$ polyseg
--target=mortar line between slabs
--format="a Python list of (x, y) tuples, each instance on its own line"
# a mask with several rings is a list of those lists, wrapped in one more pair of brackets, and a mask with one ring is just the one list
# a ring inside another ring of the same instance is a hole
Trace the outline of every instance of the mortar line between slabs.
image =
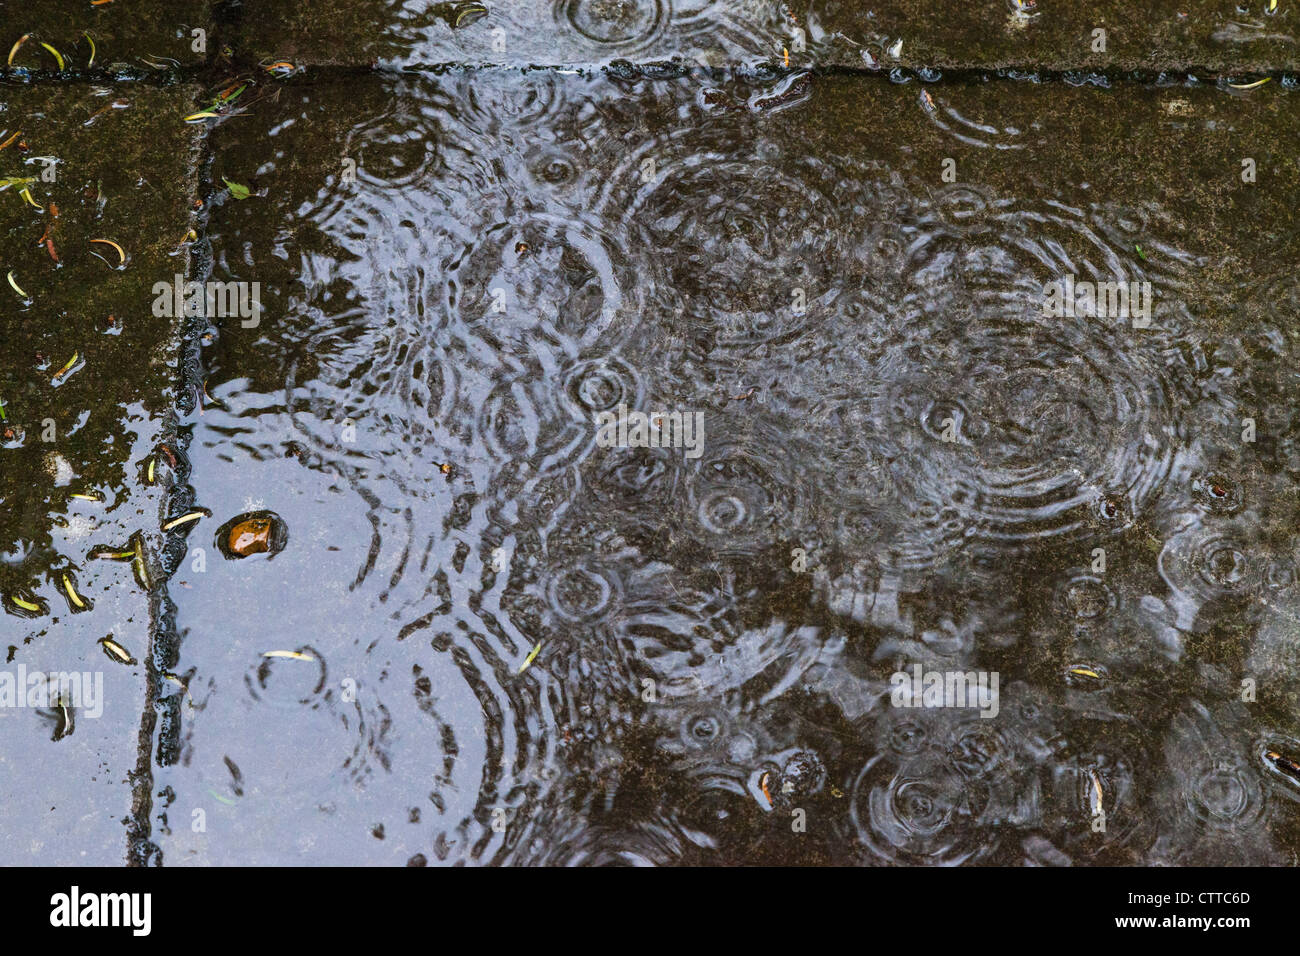
[[(156, 585), (149, 591), (149, 616), (145, 698), (137, 729), (135, 770), (131, 773), (132, 803), (126, 845), (126, 866), (163, 865), (162, 849), (153, 840), (155, 765), (172, 764), (177, 755), (179, 723), (174, 715), (160, 720), (161, 691), (178, 662), (181, 636), (176, 621), (177, 606), (170, 596), (170, 580), (189, 554), (185, 539), (188, 527), (164, 531), (157, 561)], [(172, 397), (162, 426), (162, 441), (174, 451), (176, 467), (171, 470), (172, 482), (164, 488), (159, 505), (160, 525), (180, 507), (189, 507), (193, 502), (192, 467), (187, 453), (191, 436), (183, 422), (184, 404), (197, 373), (199, 352), (198, 325), (179, 315), (170, 334), (177, 344), (177, 362)], [(188, 279), (202, 280), (211, 272), (211, 258), (206, 244), (209, 210), (206, 205), (195, 227), (196, 240), (189, 245), (185, 270)], [(205, 128), (193, 151), (192, 193), (199, 197), (210, 184), (210, 172), (215, 155), (210, 128)], [(188, 700), (188, 686), (182, 688), (181, 700)]]

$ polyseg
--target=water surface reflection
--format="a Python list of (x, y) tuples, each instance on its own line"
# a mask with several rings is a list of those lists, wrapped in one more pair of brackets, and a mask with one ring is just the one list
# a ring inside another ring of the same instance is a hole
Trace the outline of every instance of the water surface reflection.
[[(287, 88), (277, 103), (215, 131), (221, 175), (253, 185), (258, 198), (222, 204), (212, 219), (216, 278), (262, 282), (265, 315), (257, 330), (216, 323), (204, 355), (208, 402), (191, 416), (195, 498), (222, 519), (269, 509), (287, 524), (289, 545), (274, 558), (182, 565), (172, 581), (182, 638), (173, 744), (156, 780), (171, 800), (154, 835), (170, 862), (644, 863), (797, 861), (877, 864), (1293, 862), (1296, 784), (1264, 756), (1295, 738), (1290, 623), (1296, 609), (1292, 314), (1239, 256), (1223, 210), (1153, 188), (1089, 139), (1085, 126), (1111, 108), (1099, 90), (943, 87), (946, 123), (934, 123), (909, 87), (754, 71), (669, 77), (488, 73)], [(1130, 90), (1165, 158), (1240, 107), (1217, 92)], [(895, 706), (895, 672), (996, 672), (996, 713)], [(655, 415), (702, 412), (706, 439), (697, 458), (655, 442), (603, 448), (594, 416), (623, 406)], [(1063, 279), (1152, 285), (1151, 307), (1045, 315), (1045, 287)], [(963, 116), (1028, 146), (1015, 167), (953, 125)], [(1196, 129), (1161, 124), (1162, 104), (1173, 95), (1194, 101)], [(958, 156), (959, 183), (940, 180), (943, 156)], [(188, 826), (195, 808), (206, 808), (206, 832)]]

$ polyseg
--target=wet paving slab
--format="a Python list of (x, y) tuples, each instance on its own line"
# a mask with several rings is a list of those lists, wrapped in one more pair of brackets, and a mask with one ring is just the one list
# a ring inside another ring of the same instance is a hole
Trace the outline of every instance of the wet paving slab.
[(1264, 72), (1295, 69), (1300, 9), (1277, 0), (1236, 4), (1207, 0), (1163, 0), (1142, 5), (1113, 0), (1076, 4), (1007, 0), (959, 4), (898, 0), (868, 5), (844, 0), (541, 0), (502, 4), (472, 0), (418, 4), (386, 0), (325, 0), (307, 5), (289, 0), (246, 0), (232, 17), (231, 43), (242, 55), (265, 62), (282, 59), (300, 65), (419, 67), (487, 64), (589, 66), (624, 60), (640, 63), (670, 59), (710, 67), (779, 60), (792, 67), (843, 67), (887, 72), (894, 69), (998, 69), (1031, 72), (1221, 71)]
[[(172, 478), (169, 421), (178, 374), (179, 321), (154, 313), (154, 284), (189, 270), (188, 238), (196, 193), (199, 132), (179, 121), (195, 91), (180, 85), (165, 91), (131, 83), (110, 89), (81, 84), (0, 90), (0, 176), (7, 185), (0, 193), (0, 271), (5, 272), (0, 337), (0, 638), (6, 661), (0, 668), (0, 781), (6, 806), (3, 859), (10, 863), (120, 863), (125, 859), (142, 714), (150, 713), (146, 670), (157, 591), (165, 485)], [(49, 685), (48, 677), (66, 674), (81, 683)]]
[(105, 0), (97, 4), (89, 0), (48, 0), (36, 3), (9, 2), (0, 11), (0, 51), (5, 57), (0, 69), (20, 79), (62, 81), (90, 72), (118, 71), (145, 72), (197, 66), (220, 54), (216, 38), (215, 4), (209, 0)]
[(1115, 0), (1083, 4), (1066, 4), (1025, 0), (950, 4), (910, 2), (865, 5), (847, 0), (816, 0), (791, 9), (790, 25), (804, 27), (819, 62), (848, 66), (962, 69), (967, 68), (1076, 74), (1099, 72), (1287, 71), (1296, 68), (1300, 9), (1272, 0), (1245, 3), (1165, 0), (1141, 5)]
[[(91, 674), (75, 707), (61, 693), (0, 707), (7, 862), (194, 864), (764, 863), (1295, 864), (1300, 780), (1297, 609), (1296, 243), (1294, 9), (1279, 3), (862, 5), (561, 0), (515, 4), (90, 2), (0, 12), (9, 57), (0, 94), (0, 431), (0, 691), (36, 672)], [(949, 702), (958, 673), (989, 693)]]
[[(204, 347), (182, 415), (192, 501), (213, 515), (181, 526), (185, 556), (167, 586), (175, 609), (174, 686), (159, 685), (152, 806), (136, 850), (167, 865), (230, 863), (1295, 863), (1300, 787), (1296, 717), (1296, 339), (1294, 95), (1280, 84), (1248, 91), (1173, 84), (895, 83), (778, 70), (624, 69), (589, 76), (518, 70), (452, 71), (439, 77), (297, 78), (211, 132), (211, 281), (248, 292), (262, 310), (203, 316), (189, 330)], [(929, 706), (932, 674), (999, 682), (981, 704)]]

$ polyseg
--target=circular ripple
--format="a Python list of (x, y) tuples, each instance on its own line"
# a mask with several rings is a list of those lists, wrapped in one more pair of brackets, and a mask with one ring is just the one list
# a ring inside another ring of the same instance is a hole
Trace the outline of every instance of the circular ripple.
[(1053, 602), (1058, 613), (1066, 619), (1081, 623), (1093, 623), (1103, 618), (1115, 609), (1117, 601), (1115, 593), (1102, 579), (1092, 575), (1080, 574), (1069, 578), (1058, 585), (1055, 591)]
[(601, 47), (615, 49), (634, 48), (644, 45), (662, 31), (668, 17), (666, 6), (661, 0), (559, 0), (556, 10), (558, 20), (587, 40)]
[(609, 212), (620, 216), (626, 229), (641, 240), (664, 274), (655, 283), (682, 298), (682, 321), (693, 333), (707, 329), (719, 348), (734, 348), (769, 342), (790, 342), (811, 328), (823, 327), (839, 287), (847, 237), (838, 212), (857, 188), (856, 182), (831, 163), (818, 159), (785, 157), (774, 143), (756, 143), (753, 161), (736, 160), (732, 149), (702, 150), (687, 156), (675, 156), (676, 144), (653, 143), (631, 156), (623, 169), (616, 170), (608, 194)]
[(245, 685), (254, 700), (287, 707), (311, 703), (320, 697), (326, 685), (328, 672), (324, 659), (316, 649), (308, 645), (289, 652), (266, 652), (245, 675)]
[(616, 357), (582, 362), (570, 369), (566, 375), (563, 388), (570, 405), (580, 415), (591, 417), (603, 412), (616, 412), (620, 404), (627, 406), (629, 410), (638, 410), (642, 400), (642, 395), (638, 376), (626, 363)]
[[(462, 855), (484, 862), (501, 862), (519, 849), (557, 778), (558, 754), (547, 738), (569, 722), (551, 709), (552, 700), (532, 682), (548, 680), (538, 661), (528, 672), (528, 681), (519, 680), (518, 660), (522, 652), (489, 633), (462, 631), (437, 635), (432, 644), (448, 655), (437, 662), (426, 687), (418, 689), (422, 705), (438, 723), (445, 758), (437, 779), (441, 786), (438, 806), (447, 816), (448, 825), (459, 818), (456, 841)], [(457, 682), (450, 668), (458, 669), (463, 680)]]
[(790, 475), (789, 447), (782, 448), (764, 432), (754, 431), (752, 437), (729, 435), (725, 424), (711, 425), (706, 414), (706, 427), (710, 433), (721, 432), (721, 437), (705, 439), (705, 455), (693, 463), (687, 479), (688, 506), (696, 528), (719, 554), (732, 555), (754, 554), (774, 544), (798, 527), (804, 504)]
[(1047, 322), (1025, 307), (1011, 313), (989, 301), (952, 302), (956, 320), (941, 339), (927, 328), (948, 324), (925, 311), (910, 318), (881, 361), (892, 384), (877, 397), (873, 416), (901, 446), (896, 481), (915, 501), (920, 522), (911, 533), (929, 537), (938, 550), (968, 538), (981, 550), (1021, 550), (1046, 539), (1077, 538), (1092, 530), (1099, 500), (1112, 502), (1112, 522), (1141, 511), (1155, 498), (1167, 478), (1176, 444), (1173, 405), (1154, 355), (1131, 347), (1113, 333), (1088, 323)]
[(578, 179), (579, 172), (572, 159), (565, 153), (553, 149), (545, 151), (530, 159), (528, 166), (529, 172), (537, 182), (557, 187), (564, 186)]
[(1192, 489), (1196, 501), (1214, 514), (1232, 514), (1240, 510), (1243, 499), (1243, 491), (1241, 485), (1224, 474), (1212, 472), (1196, 476), (1193, 480)]
[(1004, 733), (990, 726), (984, 718), (979, 718), (974, 722), (968, 722), (955, 728), (950, 737), (948, 751), (950, 761), (962, 776), (971, 779), (991, 776), (1004, 767), (1013, 757), (1012, 747)]
[(867, 763), (854, 782), (849, 815), (862, 844), (875, 856), (890, 863), (909, 865), (955, 865), (974, 862), (993, 850), (992, 834), (985, 832), (977, 822), (987, 804), (989, 795), (982, 781), (967, 779), (960, 771), (933, 755), (921, 754), (895, 767), (878, 756)]
[(680, 730), (680, 742), (688, 752), (697, 751), (722, 753), (727, 739), (731, 731), (731, 722), (729, 714), (720, 708), (700, 707), (689, 710), (682, 719)]
[(623, 590), (619, 611), (612, 623), (613, 636), (629, 661), (635, 662), (638, 677), (653, 679), (659, 700), (714, 699), (733, 691), (759, 697), (809, 668), (823, 644), (820, 629), (810, 626), (793, 626), (774, 618), (764, 626), (747, 627), (741, 622), (736, 600), (717, 572), (707, 568), (695, 576), (685, 576), (670, 565), (653, 562), (632, 562), (620, 567)]
[(1187, 809), (1196, 820), (1208, 826), (1221, 829), (1234, 829), (1252, 824), (1262, 811), (1262, 798), (1257, 781), (1241, 767), (1226, 764), (1204, 767), (1184, 792)]
[(498, 464), (527, 468), (541, 474), (550, 474), (585, 457), (595, 445), (596, 429), (590, 417), (579, 414), (569, 403), (564, 393), (539, 369), (496, 385), (486, 397), (478, 414), (477, 427), (485, 445)]
[(633, 822), (616, 828), (592, 823), (586, 820), (572, 822), (563, 831), (554, 826), (537, 829), (546, 835), (533, 841), (534, 853), (528, 858), (511, 860), (511, 865), (583, 867), (634, 867), (667, 866), (677, 861), (682, 852), (682, 840), (671, 824), (657, 816), (653, 819)]
[(561, 617), (569, 621), (585, 623), (591, 623), (604, 617), (620, 590), (619, 582), (612, 572), (606, 569), (594, 570), (583, 564), (576, 564), (555, 572), (546, 584), (546, 592), (550, 608)]
[(892, 751), (899, 755), (908, 756), (918, 754), (928, 746), (929, 732), (923, 724), (912, 720), (904, 719), (891, 726), (887, 740), (888, 745)]
[(295, 653), (303, 657), (261, 657), (243, 674), (247, 696), (223, 694), (219, 689), (206, 698), (202, 710), (190, 715), (186, 763), (193, 763), (207, 791), (228, 805), (246, 799), (281, 801), (294, 806), (341, 786), (345, 793), (367, 785), (374, 774), (390, 764), (390, 718), (386, 707), (365, 690), (349, 701), (328, 685), (325, 661), (313, 647), (301, 647)]
[(535, 141), (537, 132), (556, 122), (567, 111), (566, 86), (562, 78), (549, 71), (518, 72), (505, 83), (485, 83), (479, 75), (452, 75), (442, 78), (444, 82), (454, 87), (459, 117), (472, 132), (484, 135), (509, 137), (521, 143)]
[(683, 476), (677, 457), (681, 452), (666, 448), (630, 448), (613, 447), (602, 449), (584, 464), (590, 473), (584, 481), (591, 499), (620, 516), (620, 525), (642, 526), (657, 530), (662, 524), (662, 516), (670, 509), (680, 507), (679, 486)]
[(753, 848), (762, 837), (763, 829), (759, 824), (761, 812), (747, 790), (744, 781), (732, 775), (721, 773), (702, 773), (689, 779), (690, 790), (675, 808), (674, 819), (684, 839), (702, 849), (737, 854)]
[(1146, 808), (1139, 803), (1139, 783), (1132, 758), (1141, 752), (1136, 745), (1130, 755), (1105, 750), (1096, 750), (1084, 745), (1080, 754), (1053, 766), (1051, 786), (1051, 805), (1055, 807), (1063, 846), (1090, 858), (1105, 849), (1124, 847), (1139, 849), (1151, 835), (1150, 819)]
[(500, 222), (486, 228), (448, 263), (449, 305), (454, 317), (482, 335), (513, 341), (513, 351), (526, 355), (542, 344), (572, 354), (585, 351), (599, 343), (606, 349), (630, 332), (641, 311), (639, 286), (633, 277), (624, 273), (622, 258), (610, 237), (572, 220), (540, 215), (518, 222)]
[(995, 204), (992, 198), (982, 190), (964, 185), (952, 185), (936, 192), (926, 212), (936, 218), (950, 231), (958, 233), (986, 229), (988, 219)]
[(1251, 752), (1255, 734), (1245, 728), (1245, 712), (1230, 706), (1214, 713), (1194, 700), (1172, 716), (1164, 743), (1164, 763), (1169, 773), (1162, 783), (1165, 804), (1172, 813), (1166, 822), (1169, 847), (1177, 862), (1191, 863), (1208, 858), (1221, 860), (1268, 862), (1278, 848), (1269, 846), (1262, 822), (1268, 807), (1263, 778)]
[(1159, 566), (1162, 576), (1174, 589), (1204, 600), (1260, 591), (1268, 568), (1246, 541), (1230, 528), (1193, 527), (1169, 539), (1160, 555)]

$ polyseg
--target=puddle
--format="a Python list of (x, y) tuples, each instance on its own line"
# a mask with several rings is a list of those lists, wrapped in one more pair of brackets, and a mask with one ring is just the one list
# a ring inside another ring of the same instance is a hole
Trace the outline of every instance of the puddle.
[[(1277, 195), (1230, 194), (1184, 170), (1188, 142), (1222, 152), (1231, 182), (1240, 141), (1284, 142), (1289, 121), (1210, 89), (1128, 88), (1122, 154), (1090, 136), (1121, 102), (1113, 91), (936, 85), (934, 114), (909, 86), (751, 71), (663, 78), (497, 72), (285, 86), (279, 98), (213, 131), (213, 177), (248, 186), (249, 199), (218, 189), (210, 229), (214, 281), (260, 283), (260, 321), (200, 321), (205, 396), (185, 418), (194, 502), (213, 515), (191, 523), (168, 593), (176, 605), (178, 685), (163, 692), (152, 838), (167, 863), (409, 862), (418, 863), (1287, 863), (1295, 837), (1295, 785), (1271, 753), (1295, 735), (1289, 635), (1295, 594), (1290, 237), (1266, 224)], [(284, 523), (284, 548), (227, 561), (213, 542), (220, 526), (266, 511)], [(942, 681), (960, 671), (985, 694), (956, 702)], [(1052, 285), (1069, 279), (1069, 306), (1050, 311)], [(955, 157), (961, 177), (944, 182), (943, 158)], [(1155, 165), (1132, 176), (1132, 153)]]
[[(1091, 25), (1020, 1), (995, 18), (948, 9), (622, 0), (306, 5), (266, 2), (100, 5), (69, 19), (31, 13), (0, 99), (0, 477), (0, 758), (15, 861), (196, 864), (841, 864), (1162, 865), (1295, 863), (1300, 767), (1296, 482), (1300, 475), (1296, 340), (1294, 79), (1284, 75), (1295, 44), (1292, 12), (1255, 5), (1100, 5), (1114, 45), (1085, 51)], [(1253, 69), (1195, 78), (1133, 70)]]

